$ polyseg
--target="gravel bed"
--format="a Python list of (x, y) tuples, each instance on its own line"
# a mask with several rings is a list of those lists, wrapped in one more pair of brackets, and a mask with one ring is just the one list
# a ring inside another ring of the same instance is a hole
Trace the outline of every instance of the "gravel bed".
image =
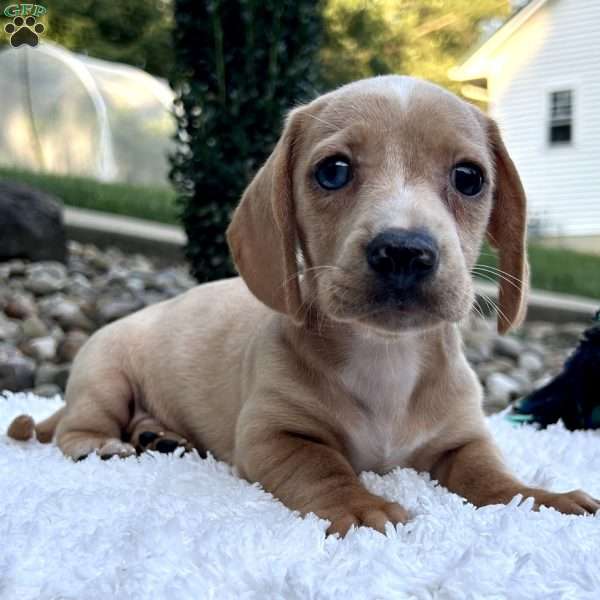
[(184, 264), (164, 265), (138, 254), (128, 255), (113, 247), (104, 251), (94, 246), (70, 242), (68, 265), (53, 261), (31, 262), (16, 260), (0, 263), (0, 388), (14, 391), (31, 390), (42, 396), (53, 396), (64, 391), (71, 364), (77, 352), (93, 332), (104, 325), (148, 305), (170, 298), (187, 290), (195, 285)]
[[(0, 263), (0, 390), (32, 390), (38, 395), (53, 396), (64, 391), (71, 364), (77, 352), (93, 332), (100, 327), (143, 307), (179, 294), (195, 285), (184, 264), (163, 264), (139, 254), (128, 255), (115, 248), (101, 250), (94, 246), (69, 241), (69, 258), (66, 266), (58, 262), (29, 262), (17, 260)], [(495, 334), (495, 320), (482, 318), (474, 314), (462, 326), (467, 357), (475, 369), (486, 390), (485, 408), (487, 412), (497, 411), (545, 382), (559, 371), (565, 358), (575, 346), (584, 327), (579, 323), (556, 324), (545, 322), (527, 322), (518, 334), (502, 336)]]

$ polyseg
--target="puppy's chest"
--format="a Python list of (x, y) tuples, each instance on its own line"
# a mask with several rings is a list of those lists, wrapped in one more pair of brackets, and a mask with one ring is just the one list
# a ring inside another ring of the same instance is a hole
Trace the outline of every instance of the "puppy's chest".
[(384, 473), (398, 466), (409, 466), (412, 458), (419, 448), (431, 439), (431, 433), (418, 426), (415, 417), (410, 411), (411, 401), (414, 395), (419, 371), (418, 356), (413, 352), (407, 351), (394, 360), (386, 358), (378, 362), (375, 357), (359, 362), (352, 361), (344, 371), (341, 378), (354, 406), (350, 417), (342, 421), (350, 461), (356, 472), (369, 471)]

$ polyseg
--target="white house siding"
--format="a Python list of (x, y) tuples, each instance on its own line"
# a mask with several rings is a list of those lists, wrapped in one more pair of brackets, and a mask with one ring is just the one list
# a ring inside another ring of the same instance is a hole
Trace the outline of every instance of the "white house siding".
[[(550, 0), (496, 51), (491, 59), (488, 83), (491, 101), (490, 112), (498, 120), (507, 146), (522, 176), (528, 196), (532, 223), (540, 222), (546, 235), (600, 235), (600, 0)], [(574, 124), (572, 145), (550, 147), (548, 143), (549, 93), (561, 89), (572, 89), (574, 96)]]

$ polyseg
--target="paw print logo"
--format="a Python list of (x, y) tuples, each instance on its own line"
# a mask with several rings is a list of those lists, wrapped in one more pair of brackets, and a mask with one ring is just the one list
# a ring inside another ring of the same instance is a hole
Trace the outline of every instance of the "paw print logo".
[(10, 35), (10, 44), (15, 48), (25, 44), (34, 47), (38, 45), (39, 35), (43, 34), (45, 28), (42, 23), (37, 23), (37, 19), (33, 16), (29, 16), (25, 18), (18, 16), (13, 19), (12, 23), (7, 23), (4, 28), (5, 32)]

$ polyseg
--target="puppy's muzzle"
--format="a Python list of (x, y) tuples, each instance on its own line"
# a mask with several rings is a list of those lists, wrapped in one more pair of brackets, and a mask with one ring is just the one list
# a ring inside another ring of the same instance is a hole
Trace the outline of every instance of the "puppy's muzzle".
[(388, 229), (378, 234), (368, 245), (366, 249), (366, 257), (371, 270), (375, 272), (381, 286), (387, 292), (395, 295), (409, 292), (434, 275), (438, 268), (439, 260), (439, 250), (436, 241), (427, 231), (421, 230)]

